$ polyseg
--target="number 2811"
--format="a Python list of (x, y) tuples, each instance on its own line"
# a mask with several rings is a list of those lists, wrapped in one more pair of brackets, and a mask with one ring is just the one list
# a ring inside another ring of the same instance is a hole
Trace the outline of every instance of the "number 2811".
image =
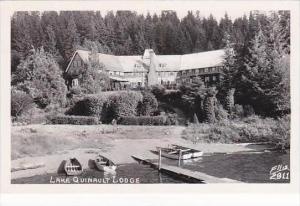
[(270, 179), (275, 180), (285, 179), (289, 179), (289, 174), (290, 176), (289, 172), (285, 172), (281, 173), (273, 173), (270, 177)]

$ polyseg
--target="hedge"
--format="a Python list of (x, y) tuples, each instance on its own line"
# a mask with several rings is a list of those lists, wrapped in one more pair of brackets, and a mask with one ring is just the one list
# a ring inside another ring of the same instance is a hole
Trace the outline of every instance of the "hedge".
[(128, 125), (164, 125), (166, 120), (167, 119), (163, 116), (123, 116), (119, 118), (118, 122), (119, 124)]
[(99, 124), (99, 122), (97, 117), (79, 116), (75, 116), (61, 115), (58, 115), (54, 116), (49, 116), (47, 117), (48, 123), (53, 124), (66, 124), (83, 125), (94, 125)]
[(140, 92), (128, 91), (123, 91), (121, 92), (116, 93), (118, 94), (114, 94), (109, 97), (109, 103), (110, 111), (113, 112), (114, 116), (114, 118), (117, 118), (123, 116), (133, 116), (137, 115), (137, 109), (139, 102), (143, 101), (143, 97), (141, 93)]
[(121, 116), (133, 116), (137, 114), (137, 107), (140, 101), (142, 101), (142, 95), (140, 92), (128, 91), (120, 91), (116, 92), (105, 92), (95, 95), (88, 95), (81, 100), (77, 102), (77, 103), (65, 113), (69, 115), (92, 116), (96, 117), (103, 122), (108, 123), (117, 118)]

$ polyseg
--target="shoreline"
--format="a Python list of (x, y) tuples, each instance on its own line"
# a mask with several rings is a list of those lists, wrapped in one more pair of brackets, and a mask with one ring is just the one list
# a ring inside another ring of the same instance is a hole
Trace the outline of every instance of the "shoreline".
[[(86, 126), (62, 125), (29, 125), (23, 126), (12, 127), (12, 141), (21, 142), (27, 140), (33, 136), (38, 134), (39, 142), (35, 144), (43, 144), (42, 137), (46, 140), (50, 139), (50, 143), (45, 144), (57, 149), (62, 148), (62, 150), (55, 150), (51, 154), (35, 155), (29, 154), (24, 157), (13, 159), (11, 163), (12, 168), (22, 167), (22, 165), (35, 163), (44, 164), (44, 166), (34, 169), (18, 170), (11, 173), (11, 179), (15, 179), (50, 173), (56, 173), (58, 170), (62, 161), (71, 157), (76, 157), (82, 164), (84, 169), (89, 168), (89, 161), (94, 159), (98, 152), (110, 159), (117, 164), (137, 163), (131, 156), (134, 155), (142, 156), (149, 159), (156, 159), (158, 156), (149, 151), (159, 146), (165, 147), (171, 144), (176, 144), (200, 150), (206, 153), (227, 153), (257, 151), (264, 149), (266, 145), (253, 144), (249, 143), (237, 144), (209, 143), (200, 143), (194, 144), (190, 141), (181, 138), (181, 134), (185, 127), (177, 126), (164, 126), (160, 127), (154, 126), (145, 127), (135, 126), (119, 126), (118, 133), (114, 133), (100, 134), (103, 129), (109, 130), (113, 129), (111, 125)], [(75, 148), (70, 148), (64, 149), (70, 140)], [(56, 148), (55, 145), (51, 145), (51, 140), (56, 140), (52, 142), (59, 145)], [(65, 144), (60, 145), (57, 138)], [(18, 150), (25, 149), (23, 144)], [(81, 134), (85, 132), (84, 136), (77, 134)]]

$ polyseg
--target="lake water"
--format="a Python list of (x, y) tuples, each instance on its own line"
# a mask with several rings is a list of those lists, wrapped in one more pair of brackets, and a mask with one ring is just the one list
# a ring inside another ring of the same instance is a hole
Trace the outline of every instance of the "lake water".
[[(209, 156), (204, 156), (197, 159), (186, 161), (181, 161), (180, 166), (181, 167), (194, 171), (199, 171), (215, 177), (228, 178), (248, 183), (289, 183), (289, 170), (282, 171), (282, 168), (289, 168), (290, 166), (289, 153), (285, 154), (277, 152), (273, 152), (271, 153), (263, 153), (257, 154), (253, 153), (249, 154), (217, 154)], [(161, 174), (156, 170), (147, 165), (132, 163), (132, 164), (119, 165), (115, 174), (105, 174), (96, 170), (85, 170), (83, 174), (77, 177), (68, 177), (62, 174), (48, 174), (11, 180), (12, 184), (96, 184), (126, 184), (133, 183), (137, 184), (162, 183), (190, 183), (185, 180), (178, 179), (165, 174)], [(163, 158), (162, 163), (170, 165), (178, 165), (178, 161), (166, 159)], [(275, 175), (275, 179), (269, 179)], [(281, 172), (280, 176), (277, 175)]]

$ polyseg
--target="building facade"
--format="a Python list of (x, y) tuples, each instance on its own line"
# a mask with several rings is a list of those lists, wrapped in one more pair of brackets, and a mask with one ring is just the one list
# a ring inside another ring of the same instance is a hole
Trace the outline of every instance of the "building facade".
[[(152, 49), (146, 49), (142, 56), (118, 56), (98, 53), (96, 56), (97, 60), (103, 65), (111, 80), (112, 87), (115, 89), (133, 88), (149, 86), (155, 84), (160, 84), (172, 89), (177, 85), (192, 81), (196, 77), (201, 77), (206, 84), (216, 84), (222, 77), (222, 73), (224, 54), (224, 50), (220, 50), (180, 55), (155, 55)], [(91, 52), (82, 50), (77, 50), (74, 54), (66, 70), (67, 83), (69, 87), (79, 86), (78, 76), (85, 68), (90, 58)]]

